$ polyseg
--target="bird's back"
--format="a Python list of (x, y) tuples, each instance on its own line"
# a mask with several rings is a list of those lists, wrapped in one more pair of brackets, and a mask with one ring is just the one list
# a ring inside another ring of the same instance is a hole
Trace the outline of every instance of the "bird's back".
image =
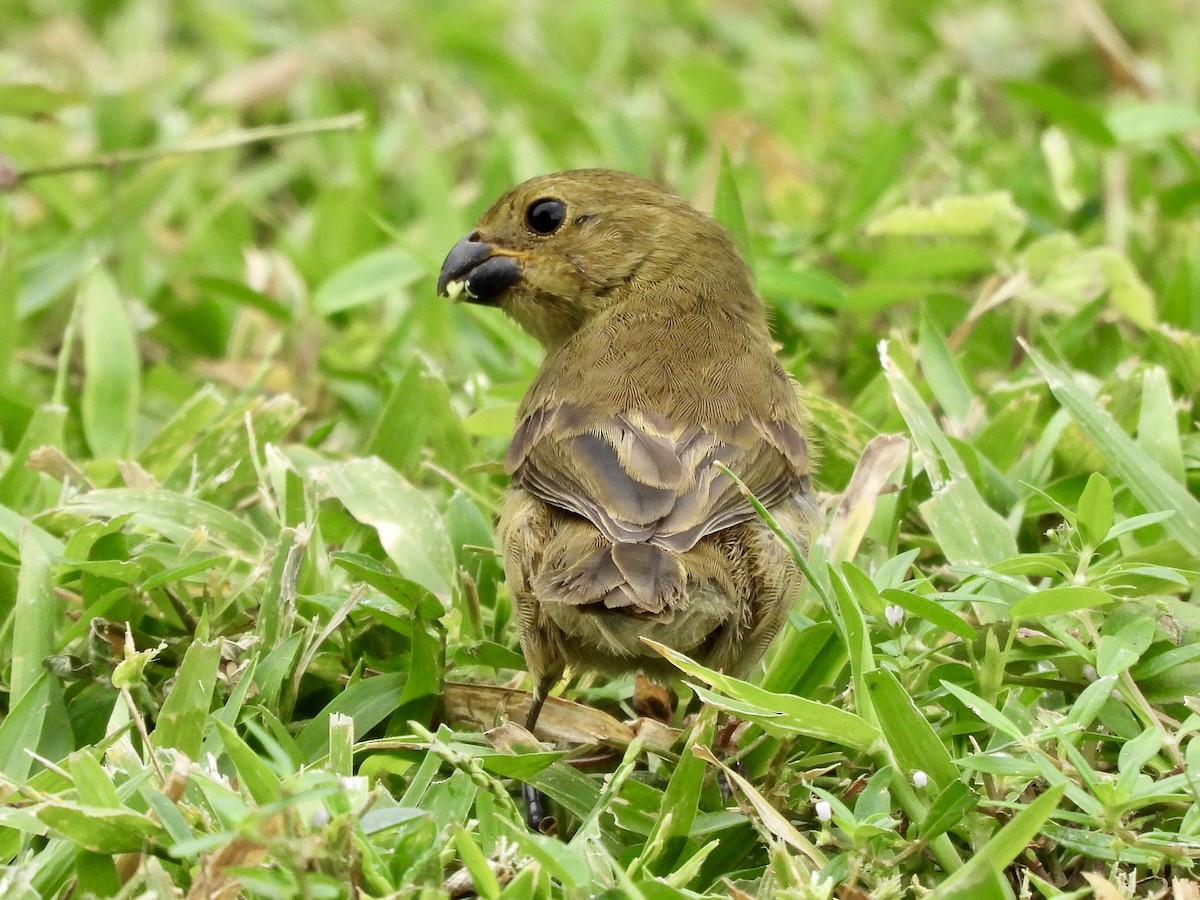
[[(640, 310), (617, 310), (589, 324), (547, 360), (524, 401), (508, 461), (513, 477), (512, 508), (540, 507), (547, 534), (529, 583), (550, 620), (578, 641), (574, 653), (593, 667), (620, 668), (644, 663), (643, 636), (694, 652), (732, 619), (763, 614), (752, 609), (764, 578), (782, 585), (796, 580), (789, 560), (739, 490), (713, 463), (722, 462), (804, 539), (803, 497), (808, 487), (808, 460), (793, 386), (771, 351), (764, 322), (737, 322), (726, 312), (651, 304)], [(502, 530), (509, 531), (528, 518), (509, 515)], [(762, 572), (764, 558), (778, 571)], [(747, 620), (732, 630), (741, 633), (750, 627)]]

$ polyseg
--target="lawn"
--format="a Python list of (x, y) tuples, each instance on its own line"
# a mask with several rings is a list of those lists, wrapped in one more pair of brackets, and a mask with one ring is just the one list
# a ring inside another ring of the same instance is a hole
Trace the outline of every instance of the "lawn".
[[(129, 897), (839, 898), (1200, 897), (1200, 431), (1200, 8), (1194, 0), (668, 2), (155, 0), (5, 1), (0, 21), (0, 897)], [(820, 534), (802, 560), (809, 576), (766, 663), (742, 682), (673, 654), (680, 680), (656, 693), (661, 721), (634, 712), (635, 680), (573, 672), (546, 710), (540, 747), (513, 725), (530, 688), (492, 536), (516, 405), (540, 363), (541, 349), (500, 312), (435, 296), (443, 256), (502, 191), (533, 174), (599, 164), (664, 182), (727, 225), (752, 266), (784, 365), (801, 387), (819, 457)], [(532, 834), (524, 825), (520, 783), (538, 786), (555, 804), (559, 835)]]

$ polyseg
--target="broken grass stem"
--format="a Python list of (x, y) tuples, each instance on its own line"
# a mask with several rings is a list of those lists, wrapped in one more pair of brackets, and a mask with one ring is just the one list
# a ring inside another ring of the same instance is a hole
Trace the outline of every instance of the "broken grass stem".
[(355, 130), (363, 126), (365, 118), (361, 110), (341, 116), (247, 129), (240, 129), (195, 142), (172, 147), (156, 147), (117, 151), (86, 159), (35, 167), (16, 172), (10, 187), (14, 188), (34, 178), (52, 176), (97, 169), (113, 169), (168, 157), (202, 154), (270, 141), (291, 139), (326, 132)]

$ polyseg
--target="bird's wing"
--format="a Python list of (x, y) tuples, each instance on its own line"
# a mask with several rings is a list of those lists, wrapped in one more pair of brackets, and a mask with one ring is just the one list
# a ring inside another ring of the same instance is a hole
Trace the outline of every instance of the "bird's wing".
[(762, 421), (749, 416), (722, 428), (683, 427), (654, 412), (625, 413), (592, 420), (569, 402), (536, 409), (520, 421), (506, 461), (514, 483), (549, 504), (588, 519), (612, 544), (647, 543), (684, 553), (707, 535), (753, 517), (756, 513), (734, 483), (713, 464), (719, 461), (740, 477), (752, 493), (768, 508), (808, 486), (808, 458), (806, 442), (796, 426), (781, 420)]

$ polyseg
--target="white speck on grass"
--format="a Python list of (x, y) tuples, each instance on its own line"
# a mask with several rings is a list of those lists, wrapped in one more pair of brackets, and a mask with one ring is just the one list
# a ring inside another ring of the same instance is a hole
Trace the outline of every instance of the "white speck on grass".
[(919, 789), (924, 789), (928, 784), (928, 775), (922, 770), (915, 770), (912, 775), (912, 781), (914, 786)]
[(828, 801), (821, 799), (816, 802), (815, 807), (815, 811), (818, 819), (823, 823), (827, 823), (831, 821), (832, 817), (832, 809), (831, 805)]
[(385, 550), (399, 544), (405, 535), (404, 529), (400, 526), (391, 522), (379, 521), (371, 523), (376, 529), (381, 544)]
[(885, 616), (889, 624), (893, 627), (899, 626), (904, 617), (904, 608), (898, 605), (888, 605), (885, 610)]

